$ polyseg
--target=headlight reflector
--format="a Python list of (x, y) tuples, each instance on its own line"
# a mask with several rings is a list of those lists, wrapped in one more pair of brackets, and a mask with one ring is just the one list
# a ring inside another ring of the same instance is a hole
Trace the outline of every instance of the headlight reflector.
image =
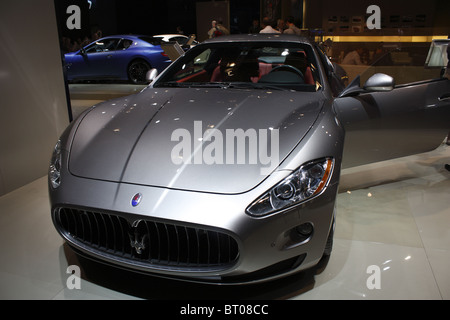
[(61, 143), (62, 142), (58, 141), (54, 148), (50, 164), (49, 171), (49, 178), (51, 185), (54, 189), (58, 188), (61, 182), (60, 169), (61, 171)]
[(322, 193), (328, 184), (333, 171), (334, 161), (332, 158), (325, 158), (306, 163), (299, 168), (286, 178), (251, 204), (247, 209), (247, 213), (253, 216), (259, 217), (267, 215), (279, 210), (301, 203), (314, 197)]

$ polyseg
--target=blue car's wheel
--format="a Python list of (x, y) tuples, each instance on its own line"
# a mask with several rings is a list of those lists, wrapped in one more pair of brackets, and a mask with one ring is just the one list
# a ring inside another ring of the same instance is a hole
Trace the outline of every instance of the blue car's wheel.
[(133, 83), (139, 84), (147, 82), (145, 80), (146, 74), (151, 67), (146, 61), (142, 60), (133, 60), (128, 67), (128, 76), (129, 80)]

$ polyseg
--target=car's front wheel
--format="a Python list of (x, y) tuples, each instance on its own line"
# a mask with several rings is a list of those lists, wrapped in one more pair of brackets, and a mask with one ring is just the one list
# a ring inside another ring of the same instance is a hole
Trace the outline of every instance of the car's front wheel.
[(146, 76), (147, 72), (151, 69), (151, 67), (146, 61), (142, 60), (133, 60), (128, 67), (128, 77), (131, 82), (137, 84), (142, 84), (146, 82)]

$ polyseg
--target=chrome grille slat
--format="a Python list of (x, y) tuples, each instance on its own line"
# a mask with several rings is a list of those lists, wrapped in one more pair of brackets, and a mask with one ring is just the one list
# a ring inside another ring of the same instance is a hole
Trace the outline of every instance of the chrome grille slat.
[(124, 256), (124, 249), (126, 245), (127, 241), (127, 236), (128, 236), (126, 232), (127, 228), (126, 220), (124, 226), (124, 221), (123, 221), (117, 217), (116, 218), (120, 226), (122, 242), (121, 241), (121, 246), (122, 250), (121, 251), (121, 255)]
[(227, 267), (236, 262), (239, 255), (237, 242), (230, 236), (224, 233), (212, 230), (144, 219), (137, 220), (132, 224), (124, 217), (119, 214), (69, 208), (56, 208), (55, 213), (55, 221), (60, 231), (73, 242), (100, 252), (123, 259), (146, 264), (150, 266), (157, 266), (184, 269), (204, 269), (222, 267)]
[(101, 245), (102, 246), (107, 248), (108, 249), (109, 249), (108, 244), (108, 232), (107, 223), (106, 223), (104, 215), (100, 215), (101, 219), (101, 225), (103, 228), (103, 242), (100, 241)]
[(100, 232), (99, 227), (99, 225), (96, 214), (94, 213), (93, 212), (93, 216), (95, 224), (96, 230), (97, 232), (92, 233), (92, 238), (93, 236), (92, 242), (94, 245), (94, 236), (97, 235), (96, 240), (96, 244), (98, 248), (100, 246), (99, 239)]

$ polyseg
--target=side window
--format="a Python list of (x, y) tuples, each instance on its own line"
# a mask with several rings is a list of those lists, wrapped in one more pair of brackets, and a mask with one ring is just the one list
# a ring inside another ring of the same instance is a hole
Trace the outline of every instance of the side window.
[(105, 41), (104, 51), (112, 51), (116, 50), (116, 48), (120, 40), (121, 39), (110, 39), (107, 41)]
[(396, 85), (401, 85), (433, 79), (440, 78), (441, 68), (430, 68), (426, 66), (426, 62), (431, 43), (364, 43), (343, 43), (332, 43), (332, 47), (329, 47), (330, 58), (335, 63), (344, 71), (350, 83), (358, 74), (361, 78), (361, 85), (363, 85), (368, 78), (377, 73), (384, 73), (392, 76), (395, 80)]
[(449, 60), (448, 54), (449, 56), (449, 49), (450, 39), (445, 40), (433, 40), (430, 47), (425, 63), (426, 68), (437, 68), (441, 69), (447, 67)]
[(121, 50), (125, 50), (127, 49), (132, 45), (133, 41), (126, 39), (121, 39), (119, 42), (118, 46), (117, 46), (116, 50), (120, 51)]
[(211, 53), (211, 49), (207, 49), (197, 56), (196, 56), (194, 60), (194, 64), (197, 66), (204, 66), (208, 61), (210, 57)]
[(176, 81), (197, 73), (205, 69), (205, 67), (210, 57), (211, 53), (211, 49), (207, 49), (196, 56), (186, 64), (184, 65), (182, 69), (175, 74), (174, 79)]
[(88, 53), (102, 52), (101, 45), (100, 46), (99, 42), (96, 42), (91, 44), (85, 48), (85, 52)]
[(89, 54), (91, 53), (95, 53), (111, 51), (115, 50), (119, 39), (105, 39), (101, 41), (97, 41), (89, 45), (85, 50), (85, 52)]

